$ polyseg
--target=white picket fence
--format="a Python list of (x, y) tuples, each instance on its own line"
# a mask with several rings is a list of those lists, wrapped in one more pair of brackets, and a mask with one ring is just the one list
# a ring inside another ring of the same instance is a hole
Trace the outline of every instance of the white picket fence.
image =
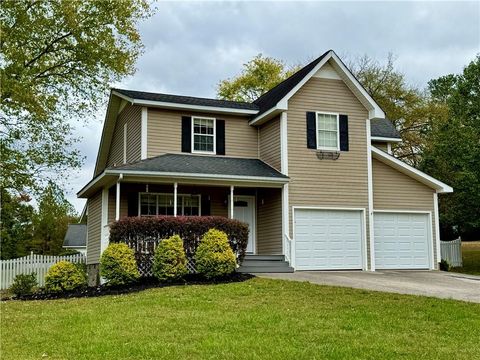
[(447, 260), (452, 267), (461, 267), (463, 266), (461, 246), (461, 239), (460, 238), (450, 241), (440, 241), (441, 254), (441, 258)]
[(74, 263), (85, 263), (86, 259), (85, 255), (79, 254), (64, 256), (59, 256), (37, 255), (32, 253), (29, 255), (24, 257), (0, 261), (0, 289), (8, 289), (16, 276), (20, 274), (28, 274), (35, 273), (36, 275), (39, 286), (44, 286), (45, 282), (45, 276), (49, 268), (54, 264), (60, 261), (65, 260)]

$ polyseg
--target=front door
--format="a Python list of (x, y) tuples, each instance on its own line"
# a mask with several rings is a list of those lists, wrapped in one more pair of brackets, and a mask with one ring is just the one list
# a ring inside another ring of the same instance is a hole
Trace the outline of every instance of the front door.
[(254, 196), (234, 196), (234, 201), (233, 218), (246, 223), (249, 225), (249, 235), (247, 247), (246, 252), (254, 254), (255, 250), (255, 197)]

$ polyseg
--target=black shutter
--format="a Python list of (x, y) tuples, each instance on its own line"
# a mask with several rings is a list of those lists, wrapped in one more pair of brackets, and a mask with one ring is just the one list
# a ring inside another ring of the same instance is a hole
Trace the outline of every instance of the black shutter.
[(182, 116), (182, 152), (191, 152), (191, 137), (192, 127), (191, 129), (192, 124), (191, 117), (186, 116)]
[(225, 120), (218, 120), (217, 118), (216, 123), (216, 154), (219, 155), (225, 155)]
[(139, 193), (135, 191), (130, 191), (128, 194), (128, 216), (130, 217), (134, 216), (138, 216), (139, 213), (138, 208), (139, 197)]
[(349, 144), (348, 123), (348, 116), (346, 115), (339, 115), (340, 138), (340, 150), (343, 151), (349, 151)]
[(211, 215), (211, 211), (210, 208), (211, 202), (209, 199), (209, 195), (205, 194), (202, 194), (201, 199), (201, 216), (209, 216)]
[(316, 113), (314, 112), (307, 112), (306, 114), (307, 136), (307, 147), (311, 149), (315, 149), (317, 148), (316, 139)]

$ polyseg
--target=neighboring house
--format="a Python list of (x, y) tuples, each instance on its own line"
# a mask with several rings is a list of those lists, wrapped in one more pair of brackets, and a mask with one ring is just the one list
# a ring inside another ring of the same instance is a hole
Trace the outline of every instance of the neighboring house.
[(88, 224), (87, 263), (94, 266), (108, 243), (109, 224), (125, 216), (180, 215), (212, 215), (236, 218), (250, 225), (246, 271), (320, 270), (437, 269), (440, 258), (437, 194), (453, 191), (451, 187), (391, 156), (391, 144), (401, 141), (398, 133), (380, 108), (333, 51), (328, 51), (252, 103), (247, 103), (114, 89), (111, 93), (93, 179), (77, 195), (87, 199)]
[(69, 224), (67, 230), (66, 234), (64, 239), (63, 248), (69, 250), (73, 250), (85, 254), (87, 253), (87, 224)]

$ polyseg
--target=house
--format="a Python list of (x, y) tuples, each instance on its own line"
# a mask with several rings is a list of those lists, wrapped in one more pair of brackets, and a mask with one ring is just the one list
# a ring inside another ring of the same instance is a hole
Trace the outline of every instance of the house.
[(87, 243), (86, 245), (87, 237), (87, 224), (69, 224), (64, 239), (63, 245), (62, 247), (67, 250), (73, 250), (86, 255), (87, 249)]
[(108, 243), (109, 224), (125, 216), (180, 215), (215, 215), (236, 218), (249, 224), (250, 232), (244, 271), (341, 270), (412, 269), (437, 269), (440, 258), (437, 194), (452, 192), (451, 187), (395, 158), (391, 153), (391, 145), (402, 140), (381, 109), (333, 51), (328, 51), (252, 103), (248, 103), (115, 89), (111, 92), (93, 179), (77, 195), (87, 199), (88, 224), (87, 259), (89, 266), (95, 267)]

